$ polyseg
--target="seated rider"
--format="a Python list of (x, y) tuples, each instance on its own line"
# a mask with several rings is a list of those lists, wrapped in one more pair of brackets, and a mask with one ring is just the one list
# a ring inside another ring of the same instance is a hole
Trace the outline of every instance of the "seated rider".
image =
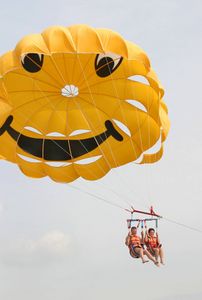
[(137, 229), (136, 227), (132, 227), (126, 238), (125, 243), (129, 248), (130, 255), (134, 258), (141, 258), (143, 264), (144, 263), (149, 261), (147, 260), (145, 260), (144, 255), (145, 255), (156, 264), (156, 260), (155, 259), (147, 250), (143, 249), (143, 231), (142, 234), (142, 238), (140, 238), (137, 234)]
[(159, 256), (160, 258), (160, 263), (163, 264), (164, 264), (164, 255), (162, 247), (159, 240), (157, 232), (155, 235), (155, 231), (153, 228), (149, 228), (148, 232), (147, 230), (145, 236), (144, 241), (146, 245), (147, 249), (152, 256), (155, 257), (156, 263), (157, 264), (159, 265)]

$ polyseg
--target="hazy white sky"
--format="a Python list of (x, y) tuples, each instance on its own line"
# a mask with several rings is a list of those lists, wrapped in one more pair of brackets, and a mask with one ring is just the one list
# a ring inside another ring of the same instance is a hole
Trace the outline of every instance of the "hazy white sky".
[[(135, 297), (145, 300), (202, 300), (202, 264), (200, 256), (202, 252), (202, 235), (166, 221), (161, 221), (160, 231), (166, 254), (166, 266), (158, 269), (151, 264), (143, 265), (129, 257), (123, 241), (127, 231), (125, 219), (129, 216), (124, 212), (67, 185), (57, 184), (47, 179), (33, 180), (23, 176), (15, 165), (0, 161), (0, 186), (1, 190), (0, 207), (0, 297), (4, 300), (43, 300), (114, 299), (119, 300)], [(118, 194), (128, 198), (141, 209), (153, 204), (156, 209), (167, 218), (198, 228), (202, 229), (202, 221), (201, 216), (202, 182), (202, 122), (201, 118), (202, 106), (201, 88), (202, 18), (202, 2), (195, 0), (156, 0), (138, 1), (134, 0), (88, 1), (42, 1), (36, 0), (32, 2), (20, 1), (5, 1), (1, 3), (0, 18), (1, 54), (14, 47), (20, 38), (29, 33), (41, 32), (45, 28), (52, 25), (69, 25), (83, 23), (96, 27), (104, 27), (113, 29), (141, 46), (147, 53), (165, 89), (165, 100), (168, 105), (172, 126), (165, 148), (165, 155), (158, 164), (150, 166), (135, 166), (131, 164), (111, 172), (102, 181), (90, 183), (80, 180), (73, 185), (121, 204), (121, 200), (106, 188), (116, 190)]]

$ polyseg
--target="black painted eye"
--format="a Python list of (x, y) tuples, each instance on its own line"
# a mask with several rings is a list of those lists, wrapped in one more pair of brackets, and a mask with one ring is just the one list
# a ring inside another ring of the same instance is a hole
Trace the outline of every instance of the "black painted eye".
[(43, 63), (44, 56), (43, 54), (33, 53), (27, 53), (21, 57), (21, 62), (24, 69), (29, 72), (34, 73), (40, 71), (42, 67)]
[(113, 73), (118, 67), (122, 61), (123, 58), (119, 55), (112, 53), (108, 53), (104, 54), (98, 54), (96, 57), (95, 62), (95, 66), (96, 74), (100, 77), (106, 77)]

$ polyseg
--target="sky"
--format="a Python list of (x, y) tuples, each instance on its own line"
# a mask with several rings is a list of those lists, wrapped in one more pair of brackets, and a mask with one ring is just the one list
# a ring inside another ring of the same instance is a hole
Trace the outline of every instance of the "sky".
[[(130, 40), (142, 47), (150, 58), (152, 65), (165, 89), (165, 101), (168, 105), (171, 122), (171, 130), (165, 145), (165, 152), (161, 162), (148, 166), (138, 166), (130, 164), (112, 171), (98, 182), (88, 182), (79, 180), (72, 184), (57, 184), (46, 178), (38, 180), (25, 177), (19, 170), (17, 166), (4, 161), (0, 161), (0, 298), (6, 300), (44, 300), (113, 299), (120, 300), (131, 297), (139, 297), (143, 300), (202, 300), (202, 264), (201, 260), (202, 244), (202, 237), (201, 233), (173, 223), (177, 222), (202, 230), (201, 210), (202, 188), (202, 141), (201, 113), (202, 109), (201, 85), (202, 21), (202, 2), (196, 0), (190, 1), (186, 0), (108, 1), (67, 1), (8, 1), (1, 2), (0, 19), (0, 55), (13, 48), (24, 35), (40, 32), (51, 25), (68, 26), (74, 24), (87, 24), (94, 27), (110, 28), (120, 33), (125, 39)], [(151, 204), (164, 218), (160, 222), (160, 236), (166, 253), (166, 265), (157, 269), (151, 262), (144, 266), (140, 260), (134, 260), (129, 256), (124, 241), (127, 231), (126, 220), (129, 216), (127, 212), (89, 195), (88, 192), (125, 207), (125, 199), (139, 209), (148, 209)]]

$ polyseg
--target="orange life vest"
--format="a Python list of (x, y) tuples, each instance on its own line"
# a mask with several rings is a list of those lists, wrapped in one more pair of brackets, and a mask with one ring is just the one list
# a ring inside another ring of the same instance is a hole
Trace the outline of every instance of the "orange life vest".
[(141, 246), (140, 237), (136, 235), (131, 235), (130, 238), (130, 245), (137, 246)]
[(154, 237), (149, 236), (147, 237), (148, 239), (147, 243), (146, 243), (148, 247), (155, 248), (157, 248), (159, 246), (158, 239), (155, 235)]

